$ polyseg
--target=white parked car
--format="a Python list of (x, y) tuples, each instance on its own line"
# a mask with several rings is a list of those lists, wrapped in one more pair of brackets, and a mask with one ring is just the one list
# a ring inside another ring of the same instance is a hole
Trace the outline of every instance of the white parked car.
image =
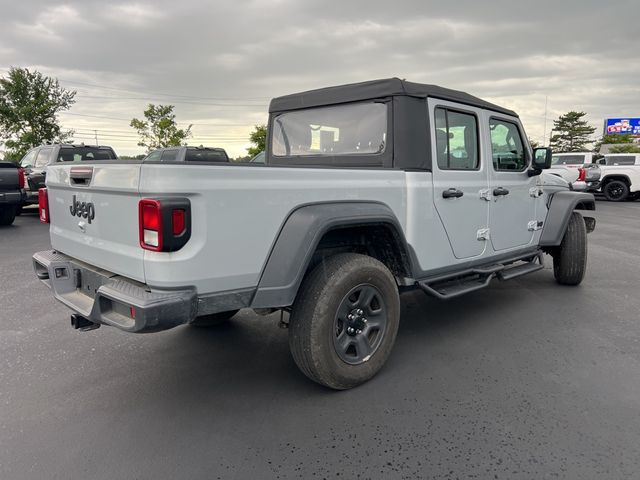
[(627, 199), (634, 199), (640, 197), (640, 154), (628, 153), (623, 153), (619, 154), (608, 154), (597, 162), (601, 170), (600, 187), (602, 192), (607, 200), (614, 201), (623, 201)]

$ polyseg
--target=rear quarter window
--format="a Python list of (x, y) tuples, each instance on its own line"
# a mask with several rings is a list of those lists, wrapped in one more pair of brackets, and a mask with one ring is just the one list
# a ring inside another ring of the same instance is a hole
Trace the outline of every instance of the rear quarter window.
[(274, 116), (272, 122), (271, 151), (273, 159), (270, 163), (286, 163), (318, 165), (327, 164), (332, 166), (366, 164), (383, 164), (382, 156), (388, 151), (388, 117), (389, 103), (382, 101), (373, 101), (322, 107), (317, 107), (281, 113)]

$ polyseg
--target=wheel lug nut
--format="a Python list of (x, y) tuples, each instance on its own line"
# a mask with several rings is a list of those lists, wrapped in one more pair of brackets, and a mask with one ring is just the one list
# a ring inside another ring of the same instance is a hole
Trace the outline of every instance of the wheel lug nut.
[(358, 334), (361, 334), (362, 332), (362, 330), (358, 330), (360, 329), (356, 330), (357, 335)]

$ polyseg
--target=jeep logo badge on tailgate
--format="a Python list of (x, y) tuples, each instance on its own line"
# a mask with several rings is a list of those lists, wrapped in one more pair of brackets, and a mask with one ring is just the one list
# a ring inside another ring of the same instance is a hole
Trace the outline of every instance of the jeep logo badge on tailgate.
[(72, 216), (76, 216), (88, 219), (88, 223), (91, 224), (91, 222), (95, 217), (95, 210), (93, 202), (81, 202), (76, 199), (76, 195), (73, 195), (72, 204), (69, 209)]

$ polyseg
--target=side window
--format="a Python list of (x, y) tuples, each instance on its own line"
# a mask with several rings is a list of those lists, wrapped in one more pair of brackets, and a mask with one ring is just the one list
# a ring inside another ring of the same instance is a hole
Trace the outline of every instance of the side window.
[(159, 161), (162, 153), (161, 151), (155, 151), (151, 153), (145, 158), (145, 161)]
[(435, 125), (437, 160), (438, 168), (442, 170), (474, 170), (479, 168), (478, 128), (476, 117), (471, 114), (440, 108), (435, 108)]
[(162, 153), (161, 160), (164, 161), (174, 161), (177, 159), (178, 151), (177, 149), (173, 149), (171, 150), (166, 150)]
[(609, 157), (607, 160), (607, 165), (634, 165), (635, 163), (635, 157), (633, 156), (612, 156), (614, 157)]
[(522, 139), (517, 125), (513, 123), (496, 119), (490, 119), (490, 129), (492, 148), (492, 160), (495, 171), (521, 171), (525, 169), (528, 163)]
[(52, 152), (52, 148), (42, 148), (38, 153), (35, 162), (35, 167), (39, 168), (43, 168), (47, 166)]
[(37, 153), (37, 150), (32, 150), (22, 159), (21, 163), (21, 167), (26, 168), (32, 168), (34, 165), (35, 158)]
[[(383, 154), (386, 148), (388, 104), (381, 102), (363, 102), (324, 107), (311, 108), (286, 112), (275, 116), (273, 121), (272, 152), (275, 157), (287, 157), (309, 162), (314, 160), (305, 160), (305, 157), (316, 157), (316, 165), (323, 161), (331, 165), (338, 165), (333, 161), (334, 157), (354, 156), (370, 156)], [(382, 158), (372, 160), (376, 163), (382, 163)], [(344, 157), (340, 163), (348, 163)], [(370, 158), (361, 162), (372, 162)]]

